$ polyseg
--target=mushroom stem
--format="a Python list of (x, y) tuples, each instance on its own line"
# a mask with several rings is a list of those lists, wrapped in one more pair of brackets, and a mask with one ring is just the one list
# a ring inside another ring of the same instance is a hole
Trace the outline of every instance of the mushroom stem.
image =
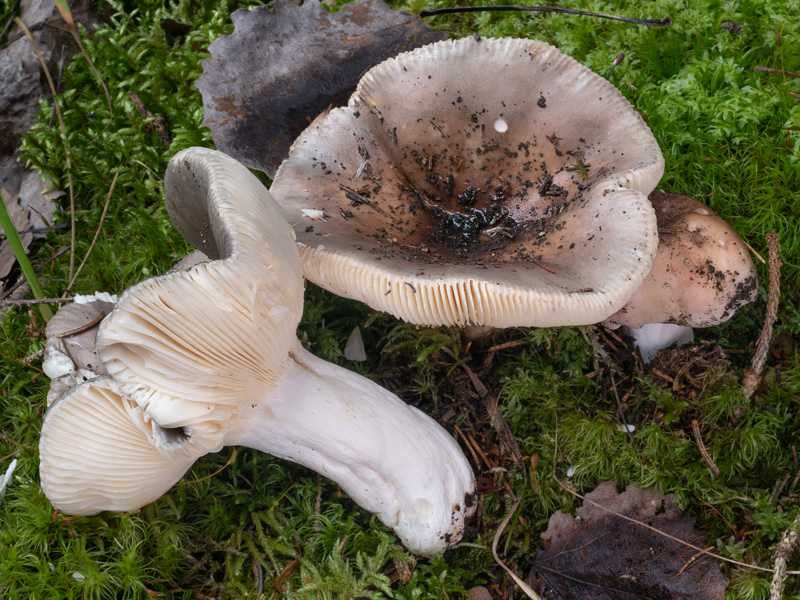
[(454, 439), (431, 418), (365, 377), (320, 359), (303, 348), (299, 342), (290, 350), (284, 374), (278, 387), (270, 392), (269, 402), (249, 402), (225, 437), (225, 445), (243, 445), (304, 465), (335, 481), (363, 508), (378, 515), (383, 522), (394, 529), (409, 550), (420, 555), (439, 554), (462, 535), (465, 517), (472, 513), (474, 480), (470, 467)]

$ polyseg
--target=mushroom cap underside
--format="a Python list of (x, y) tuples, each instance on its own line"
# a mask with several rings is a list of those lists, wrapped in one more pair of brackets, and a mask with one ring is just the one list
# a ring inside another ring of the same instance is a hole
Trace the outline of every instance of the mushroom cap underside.
[(169, 164), (165, 182), (167, 204), (172, 220), (181, 233), (215, 260), (197, 265), (185, 271), (173, 272), (141, 282), (125, 291), (113, 312), (103, 322), (97, 337), (98, 354), (124, 394), (145, 410), (159, 425), (169, 428), (188, 428), (190, 441), (198, 454), (220, 449), (226, 425), (234, 416), (243, 397), (262, 397), (281, 380), (288, 350), (296, 343), (296, 328), (302, 315), (303, 287), (299, 259), (292, 230), (286, 225), (265, 187), (241, 164), (222, 153), (202, 148), (191, 148), (175, 155)]
[(423, 324), (556, 325), (595, 323), (618, 310), (638, 287), (652, 264), (657, 244), (655, 217), (646, 196), (663, 173), (663, 158), (650, 130), (616, 88), (555, 48), (527, 40), (467, 38), (433, 44), (382, 63), (366, 74), (347, 107), (324, 113), (299, 137), (278, 173), (271, 190), (288, 222), (294, 225), (306, 278), (338, 294), (352, 297), (411, 322)]
[(177, 441), (170, 440), (171, 433), (160, 428), (144, 416), (140, 408), (124, 396), (110, 377), (102, 377), (85, 382), (71, 389), (56, 400), (46, 412), (40, 438), (40, 477), (43, 490), (55, 508), (71, 515), (90, 515), (106, 510), (118, 511), (133, 510), (157, 499), (179, 480), (197, 458), (193, 455), (169, 450)]

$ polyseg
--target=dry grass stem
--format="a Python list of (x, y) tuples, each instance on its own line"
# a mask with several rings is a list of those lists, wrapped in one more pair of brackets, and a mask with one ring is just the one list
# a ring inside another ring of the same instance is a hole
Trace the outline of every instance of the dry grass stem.
[(745, 371), (742, 386), (742, 391), (747, 398), (751, 398), (753, 394), (761, 382), (761, 373), (765, 364), (770, 342), (772, 337), (773, 327), (777, 316), (780, 294), (780, 271), (782, 264), (779, 255), (778, 236), (776, 232), (769, 232), (766, 237), (768, 246), (769, 258), (769, 281), (766, 316), (761, 334), (758, 340), (750, 368)]
[(67, 289), (71, 289), (76, 279), (89, 258), (89, 256), (93, 249), (101, 231), (107, 212), (109, 205), (119, 174), (119, 169), (115, 173), (111, 183), (100, 219), (100, 220), (89, 248), (75, 273), (71, 277)]

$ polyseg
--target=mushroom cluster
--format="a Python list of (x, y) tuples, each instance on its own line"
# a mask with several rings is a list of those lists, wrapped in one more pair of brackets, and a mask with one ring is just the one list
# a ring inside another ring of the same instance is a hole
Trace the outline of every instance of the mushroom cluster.
[[(335, 480), (357, 503), (394, 528), (408, 549), (424, 556), (440, 552), (461, 537), (465, 520), (474, 510), (475, 477), (458, 445), (434, 420), (367, 379), (319, 359), (304, 349), (295, 336), (303, 305), (302, 275), (321, 286), (416, 324), (506, 327), (593, 324), (604, 320), (611, 326), (657, 323), (703, 326), (724, 320), (756, 294), (755, 272), (740, 239), (703, 205), (647, 199), (663, 173), (664, 161), (653, 135), (630, 104), (612, 85), (549, 45), (528, 40), (470, 38), (433, 44), (383, 62), (365, 75), (347, 106), (325, 112), (296, 140), (269, 193), (245, 167), (221, 153), (194, 147), (171, 160), (165, 181), (167, 208), (177, 230), (211, 260), (139, 283), (125, 292), (97, 334), (97, 352), (107, 375), (83, 382), (61, 395), (46, 412), (40, 444), (42, 488), (56, 508), (75, 515), (137, 508), (163, 495), (201, 455), (242, 444), (305, 465)], [(711, 317), (697, 317), (699, 307), (721, 306)]]
[(306, 278), (321, 286), (416, 324), (444, 325), (533, 326), (574, 325), (600, 322), (622, 308), (650, 271), (658, 243), (655, 214), (647, 198), (663, 173), (664, 162), (656, 140), (637, 112), (613, 85), (548, 44), (524, 39), (469, 39), (434, 43), (385, 61), (366, 73), (346, 107), (333, 109), (317, 118), (294, 144), (270, 188), (287, 222), (294, 224)]
[(474, 510), (474, 474), (456, 442), (434, 420), (366, 378), (315, 357), (300, 344), (295, 333), (303, 308), (303, 284), (295, 238), (266, 189), (245, 167), (221, 153), (197, 148), (178, 153), (170, 162), (165, 182), (168, 211), (178, 231), (213, 260), (142, 282), (127, 290), (101, 326), (95, 344), (108, 375), (81, 383), (59, 397), (45, 414), (40, 440), (41, 486), (55, 507), (71, 515), (94, 514), (103, 510), (130, 511), (156, 499), (177, 482), (198, 457), (228, 445), (244, 445), (305, 465), (337, 482), (359, 504), (394, 529), (408, 549), (423, 556), (439, 553), (461, 537), (465, 520)]

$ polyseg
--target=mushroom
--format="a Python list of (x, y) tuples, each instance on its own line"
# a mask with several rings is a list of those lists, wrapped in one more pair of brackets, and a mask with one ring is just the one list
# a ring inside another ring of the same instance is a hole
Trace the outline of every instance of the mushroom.
[[(744, 243), (728, 224), (704, 205), (692, 197), (659, 192), (651, 194), (650, 199), (656, 212), (659, 234), (658, 252), (652, 268), (644, 282), (625, 306), (605, 322), (610, 327), (628, 326), (636, 339), (644, 358), (654, 355), (657, 350), (670, 345), (681, 337), (686, 341), (687, 329), (717, 325), (728, 320), (743, 306), (755, 300), (758, 288), (757, 273)], [(672, 327), (651, 327), (657, 324), (668, 324)]]
[(42, 488), (55, 507), (71, 514), (84, 515), (106, 510), (133, 510), (159, 497), (182, 476), (198, 457), (227, 445), (245, 445), (306, 466), (336, 481), (361, 507), (373, 512), (396, 532), (409, 550), (424, 555), (438, 554), (461, 537), (465, 520), (474, 510), (474, 476), (456, 441), (431, 418), (366, 378), (315, 357), (302, 346), (294, 333), (302, 313), (303, 287), (299, 257), (291, 228), (285, 224), (268, 192), (246, 168), (222, 153), (196, 148), (178, 153), (170, 163), (165, 180), (168, 211), (177, 229), (212, 260), (190, 268), (143, 281), (127, 290), (99, 329), (96, 347), (110, 377), (91, 380), (70, 390), (53, 404), (44, 418), (40, 446)]
[[(655, 217), (647, 196), (663, 174), (663, 157), (651, 132), (631, 105), (611, 84), (548, 44), (524, 39), (469, 39), (435, 43), (385, 61), (365, 74), (347, 105), (319, 116), (298, 139), (276, 175), (271, 191), (288, 223), (294, 224), (305, 276), (320, 286), (416, 324), (510, 326), (578, 325), (599, 322), (620, 309), (643, 281), (655, 257), (657, 242)], [(326, 217), (312, 222), (302, 216), (311, 207)]]

